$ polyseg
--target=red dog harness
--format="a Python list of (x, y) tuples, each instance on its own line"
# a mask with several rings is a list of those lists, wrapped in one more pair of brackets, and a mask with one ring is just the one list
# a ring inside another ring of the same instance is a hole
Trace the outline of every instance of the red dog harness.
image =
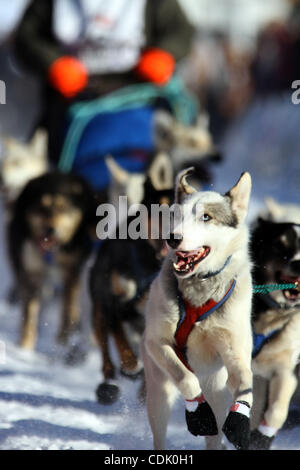
[(210, 299), (202, 305), (198, 307), (193, 306), (188, 300), (184, 299), (178, 290), (178, 296), (180, 316), (175, 334), (175, 351), (178, 357), (189, 370), (192, 370), (188, 363), (186, 355), (186, 346), (189, 335), (193, 328), (195, 323), (202, 321), (226, 302), (231, 295), (236, 285), (236, 280), (232, 280), (229, 289), (218, 303), (214, 299)]

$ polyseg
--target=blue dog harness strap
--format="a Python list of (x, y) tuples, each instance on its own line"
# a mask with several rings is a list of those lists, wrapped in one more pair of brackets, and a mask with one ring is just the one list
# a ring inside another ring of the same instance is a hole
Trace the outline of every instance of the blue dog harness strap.
[(262, 334), (258, 334), (253, 331), (253, 343), (252, 358), (255, 358), (259, 353), (265, 344), (268, 343), (270, 339), (274, 337), (280, 330), (281, 329), (275, 329), (266, 334), (267, 335)]
[(43, 258), (44, 262), (48, 265), (52, 265), (54, 260), (54, 253), (51, 251), (48, 250), (43, 252)]
[(175, 334), (175, 350), (177, 355), (187, 368), (191, 370), (186, 357), (186, 346), (189, 335), (196, 323), (204, 320), (225, 303), (231, 295), (236, 285), (236, 280), (234, 279), (231, 283), (229, 289), (218, 303), (214, 299), (210, 299), (202, 305), (197, 307), (193, 306), (190, 302), (183, 298), (178, 289), (178, 295), (179, 309), (180, 316)]

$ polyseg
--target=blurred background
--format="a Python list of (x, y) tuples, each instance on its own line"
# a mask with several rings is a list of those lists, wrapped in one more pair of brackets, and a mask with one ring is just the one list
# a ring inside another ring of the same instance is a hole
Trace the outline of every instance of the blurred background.
[[(227, 124), (243, 112), (259, 97), (282, 95), (283, 91), (291, 92), (291, 82), (297, 78), (299, 62), (300, 8), (298, 0), (271, 0), (264, 2), (257, 0), (178, 0), (195, 29), (195, 38), (190, 52), (180, 65), (181, 72), (186, 82), (197, 94), (201, 103), (210, 113), (212, 130), (215, 136), (219, 139)], [(7, 82), (7, 105), (5, 109), (0, 108), (1, 131), (13, 133), (26, 139), (33, 123), (27, 118), (25, 123), (21, 118), (20, 107), (25, 103), (27, 112), (33, 121), (38, 111), (37, 98), (39, 94), (38, 84), (34, 77), (24, 73), (14, 59), (12, 52), (15, 31), (30, 0), (13, 0), (9, 2), (0, 1), (0, 30), (1, 52), (0, 61), (1, 79)]]
[[(271, 0), (264, 2), (257, 0), (180, 0), (181, 5), (195, 28), (195, 37), (191, 51), (178, 65), (186, 83), (196, 94), (202, 107), (209, 112), (211, 130), (216, 141), (221, 144), (227, 157), (227, 163), (237, 170), (236, 165), (241, 161), (251, 170), (258, 174), (259, 182), (255, 188), (260, 192), (271, 192), (275, 196), (280, 190), (279, 185), (284, 174), (290, 190), (279, 195), (286, 200), (297, 198), (299, 185), (299, 107), (291, 103), (292, 81), (300, 78), (300, 6), (298, 0)], [(6, 106), (0, 106), (0, 134), (12, 134), (21, 139), (28, 139), (39, 114), (40, 83), (36, 77), (21, 69), (12, 52), (15, 31), (30, 0), (13, 0), (9, 2), (2, 0), (0, 4), (0, 77), (7, 85)]]

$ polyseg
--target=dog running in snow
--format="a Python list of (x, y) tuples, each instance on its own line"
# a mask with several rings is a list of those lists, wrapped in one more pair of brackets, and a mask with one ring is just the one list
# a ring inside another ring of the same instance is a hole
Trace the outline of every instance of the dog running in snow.
[(249, 173), (242, 174), (237, 184), (224, 196), (212, 191), (198, 193), (187, 181), (187, 176), (192, 175), (192, 168), (178, 174), (174, 200), (184, 208), (181, 222), (171, 231), (168, 243), (170, 251), (163, 264), (159, 275), (152, 284), (146, 311), (146, 325), (143, 343), (143, 352), (146, 383), (146, 400), (149, 419), (153, 434), (155, 449), (164, 449), (168, 418), (175, 398), (180, 391), (186, 403), (186, 417), (188, 428), (193, 435), (207, 435), (207, 449), (220, 449), (222, 440), (222, 431), (237, 448), (247, 448), (250, 434), (249, 417), (252, 401), (251, 352), (252, 348), (251, 311), (252, 292), (251, 265), (248, 253), (248, 230), (244, 221), (247, 214), (251, 187), (251, 178)]
[[(92, 313), (93, 329), (102, 357), (102, 366), (103, 380), (96, 389), (97, 400), (102, 404), (111, 404), (119, 398), (120, 390), (118, 383), (119, 372), (127, 377), (134, 379), (141, 375), (143, 366), (139, 356), (139, 347), (144, 327), (144, 314), (145, 304), (150, 285), (160, 268), (162, 259), (166, 251), (163, 238), (151, 238), (151, 225), (156, 224), (156, 233), (160, 231), (159, 220), (153, 220), (150, 216), (147, 220), (149, 237), (145, 239), (117, 238), (104, 240), (100, 246), (93, 266), (90, 273), (90, 290), (92, 302)], [(174, 194), (173, 188), (174, 184), (172, 164), (168, 155), (159, 153), (154, 158), (145, 176), (144, 181), (134, 175), (119, 167), (113, 158), (108, 159), (109, 168), (113, 175), (121, 184), (134, 183), (136, 178), (136, 183), (135, 191), (127, 192), (129, 205), (133, 203), (142, 203), (151, 215), (151, 205), (171, 204)], [(113, 338), (119, 356), (120, 364), (113, 361), (109, 338)], [(130, 216), (125, 221), (130, 223)]]
[(77, 328), (80, 317), (78, 296), (80, 290), (79, 281), (82, 268), (92, 248), (91, 240), (89, 236), (95, 228), (96, 216), (96, 205), (93, 194), (88, 185), (83, 179), (75, 175), (50, 172), (31, 180), (21, 192), (14, 205), (11, 220), (8, 227), (8, 245), (10, 258), (22, 306), (22, 321), (20, 339), (20, 345), (24, 348), (33, 349), (37, 340), (38, 320), (44, 286), (49, 282), (49, 276), (51, 272), (61, 283), (63, 287), (63, 303), (61, 321), (58, 338), (61, 342), (65, 342), (69, 334)]
[[(250, 448), (255, 449), (269, 449), (278, 431), (283, 425), (287, 417), (291, 398), (298, 384), (297, 365), (299, 361), (300, 349), (300, 292), (296, 289), (277, 290), (267, 295), (254, 295), (253, 320), (254, 343), (252, 367), (254, 375), (254, 405), (251, 420), (251, 441)], [(251, 248), (253, 260), (255, 265), (253, 275), (256, 284), (300, 283), (300, 225), (289, 223), (279, 223), (259, 218), (252, 234)]]

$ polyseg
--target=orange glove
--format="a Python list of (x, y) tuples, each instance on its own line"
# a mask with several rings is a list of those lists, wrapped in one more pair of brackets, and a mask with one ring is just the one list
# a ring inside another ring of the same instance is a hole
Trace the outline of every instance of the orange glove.
[(143, 53), (138, 64), (136, 68), (137, 73), (141, 78), (154, 83), (161, 86), (166, 84), (172, 76), (175, 68), (175, 60), (173, 56), (169, 53), (161, 49), (157, 48), (151, 48)]
[(85, 68), (81, 62), (75, 58), (71, 56), (62, 56), (54, 61), (49, 68), (48, 73), (48, 78), (52, 86), (60, 92), (64, 97), (68, 98), (72, 98), (86, 87), (88, 80), (88, 74)]

